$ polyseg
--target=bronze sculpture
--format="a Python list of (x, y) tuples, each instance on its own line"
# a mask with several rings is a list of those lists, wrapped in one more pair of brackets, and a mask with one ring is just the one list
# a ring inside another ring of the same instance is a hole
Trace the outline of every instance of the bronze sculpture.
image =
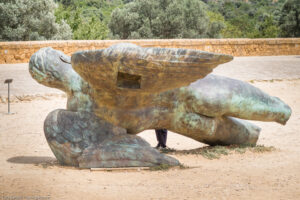
[(35, 53), (31, 58), (29, 67), (32, 77), (42, 84), (65, 91), (68, 96), (67, 110), (56, 110), (50, 113), (45, 121), (44, 130), (48, 142), (57, 159), (63, 164), (78, 166), (83, 168), (98, 167), (151, 166), (160, 164), (179, 165), (176, 159), (161, 154), (135, 134), (147, 129), (165, 128), (207, 144), (214, 145), (245, 144), (256, 144), (260, 132), (260, 128), (242, 119), (250, 120), (275, 121), (284, 125), (291, 115), (291, 110), (286, 104), (276, 97), (272, 97), (247, 83), (224, 77), (209, 74), (217, 65), (231, 61), (233, 56), (186, 49), (151, 48), (144, 48), (131, 44), (116, 44), (106, 49), (90, 51), (82, 51), (74, 53), (71, 58), (62, 53), (51, 48), (44, 48)]

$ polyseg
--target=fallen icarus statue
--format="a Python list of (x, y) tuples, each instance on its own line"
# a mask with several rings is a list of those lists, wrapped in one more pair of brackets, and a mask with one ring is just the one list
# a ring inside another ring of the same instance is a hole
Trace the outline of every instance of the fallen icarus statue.
[(276, 97), (272, 97), (250, 84), (237, 80), (209, 74), (217, 65), (231, 61), (232, 56), (187, 49), (157, 48), (144, 48), (131, 44), (124, 43), (111, 46), (106, 49), (83, 51), (74, 53), (71, 58), (60, 51), (49, 48), (42, 48), (31, 57), (29, 67), (32, 77), (40, 83), (44, 85), (62, 90), (68, 94), (67, 110), (54, 110), (47, 117), (44, 124), (44, 132), (49, 145), (60, 164), (76, 166), (83, 168), (155, 166), (161, 164), (180, 165), (176, 159), (160, 153), (141, 138), (135, 135), (146, 129), (157, 129), (164, 128), (210, 145), (256, 144), (261, 129), (245, 120), (274, 121), (285, 125), (291, 114), (291, 108)]

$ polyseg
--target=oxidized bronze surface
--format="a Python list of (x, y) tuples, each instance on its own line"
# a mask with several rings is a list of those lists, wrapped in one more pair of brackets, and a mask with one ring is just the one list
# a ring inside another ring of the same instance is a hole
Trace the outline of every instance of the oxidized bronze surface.
[(48, 142), (57, 159), (62, 163), (86, 168), (95, 167), (151, 166), (160, 164), (179, 165), (176, 159), (161, 154), (142, 139), (134, 135), (146, 129), (157, 129), (164, 128), (211, 145), (248, 144), (256, 144), (260, 132), (260, 128), (242, 119), (251, 120), (274, 121), (285, 125), (291, 114), (291, 109), (277, 97), (272, 97), (250, 84), (237, 80), (209, 74), (217, 65), (233, 60), (232, 56), (187, 49), (145, 48), (131, 44), (117, 44), (106, 49), (76, 52), (72, 55), (71, 59), (63, 53), (50, 48), (44, 48), (35, 53), (31, 58), (29, 67), (32, 77), (42, 84), (63, 90), (68, 94), (67, 110), (58, 110), (51, 112), (45, 121), (45, 134)]

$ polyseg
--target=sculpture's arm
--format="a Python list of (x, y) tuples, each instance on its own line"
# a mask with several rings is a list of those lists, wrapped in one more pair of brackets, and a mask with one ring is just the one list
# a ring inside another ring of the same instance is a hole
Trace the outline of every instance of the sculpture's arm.
[(250, 120), (269, 121), (275, 121), (284, 125), (291, 115), (291, 108), (277, 97), (270, 96), (259, 89), (245, 82), (215, 75), (209, 75), (202, 79), (197, 81), (186, 87), (180, 88), (176, 93), (179, 102), (186, 112), (198, 113), (203, 115), (212, 117), (229, 116)]
[(178, 111), (179, 112), (170, 117), (171, 119), (167, 127), (170, 130), (180, 134), (186, 136), (203, 143), (211, 145), (219, 145), (242, 144), (249, 144), (253, 145), (257, 142), (259, 135), (261, 129), (255, 125), (247, 121), (225, 116), (221, 117), (209, 117), (194, 113), (186, 113)]

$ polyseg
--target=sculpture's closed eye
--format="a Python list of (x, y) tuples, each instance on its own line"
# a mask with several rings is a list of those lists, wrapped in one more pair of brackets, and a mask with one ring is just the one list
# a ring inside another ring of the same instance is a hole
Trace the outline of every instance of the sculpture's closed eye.
[(71, 64), (71, 60), (70, 57), (66, 57), (65, 55), (61, 55), (60, 58), (60, 60), (68, 64)]

